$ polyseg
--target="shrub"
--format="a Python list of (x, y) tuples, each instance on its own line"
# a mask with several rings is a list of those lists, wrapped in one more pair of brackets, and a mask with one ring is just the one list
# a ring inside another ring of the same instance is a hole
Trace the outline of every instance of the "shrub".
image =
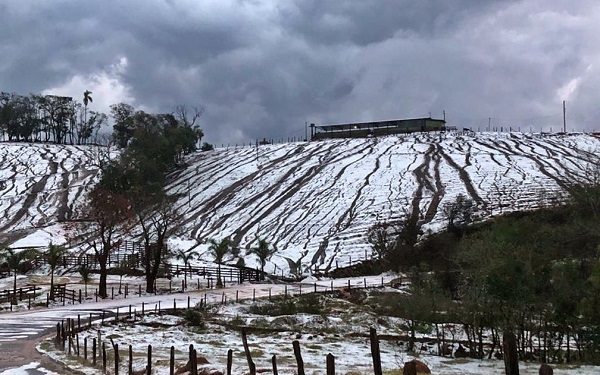
[(253, 314), (275, 316), (300, 314), (300, 313), (317, 315), (323, 313), (323, 302), (320, 296), (315, 294), (307, 294), (302, 296), (290, 297), (280, 296), (273, 298), (273, 300), (269, 302), (260, 304), (255, 303), (248, 307), (247, 311)]

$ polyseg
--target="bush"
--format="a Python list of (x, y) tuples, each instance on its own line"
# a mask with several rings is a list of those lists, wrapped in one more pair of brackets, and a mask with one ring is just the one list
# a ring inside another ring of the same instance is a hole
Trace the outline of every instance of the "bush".
[(255, 303), (247, 308), (247, 312), (259, 315), (279, 316), (283, 315), (308, 314), (320, 315), (323, 311), (323, 302), (320, 296), (315, 294), (307, 294), (302, 296), (290, 297), (280, 296), (273, 298), (273, 300), (269, 302), (260, 304)]
[(205, 142), (204, 142), (201, 147), (200, 150), (203, 151), (210, 151), (214, 150), (214, 146), (212, 144)]
[(205, 327), (205, 321), (204, 311), (197, 309), (190, 309), (186, 310), (183, 317), (187, 325), (197, 327), (204, 329)]

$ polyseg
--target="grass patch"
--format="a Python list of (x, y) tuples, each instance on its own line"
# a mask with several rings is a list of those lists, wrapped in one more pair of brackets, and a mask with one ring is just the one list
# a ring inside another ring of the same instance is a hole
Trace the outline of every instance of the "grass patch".
[(309, 314), (319, 315), (323, 313), (324, 309), (324, 305), (322, 297), (316, 294), (306, 294), (306, 295), (290, 297), (282, 296), (273, 297), (271, 301), (259, 303), (255, 303), (249, 306), (246, 310), (249, 313), (259, 315), (280, 316), (284, 315)]

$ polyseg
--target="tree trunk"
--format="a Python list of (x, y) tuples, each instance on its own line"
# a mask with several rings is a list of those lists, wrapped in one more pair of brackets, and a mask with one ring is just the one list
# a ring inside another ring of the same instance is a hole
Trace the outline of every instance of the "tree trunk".
[(16, 290), (17, 268), (16, 270), (15, 268), (14, 273), (13, 290), (13, 297), (11, 303), (11, 304), (16, 305), (17, 305)]
[(51, 268), (51, 275), (50, 292), (50, 299), (53, 300), (54, 300), (54, 285), (53, 280), (54, 272), (54, 268)]
[(217, 288), (218, 288), (222, 287), (221, 272), (221, 265), (222, 264), (218, 263), (217, 284), (216, 283)]
[(517, 342), (516, 337), (513, 332), (509, 331), (504, 333), (503, 342), (505, 370), (505, 375), (519, 375), (518, 354), (518, 346)]
[(152, 272), (148, 272), (146, 275), (146, 293), (153, 293), (155, 292), (154, 287), (156, 279), (156, 277)]
[(187, 290), (187, 271), (188, 265), (186, 261), (184, 264), (184, 292), (185, 290), (186, 288)]
[(100, 271), (99, 284), (98, 295), (102, 298), (106, 298), (107, 296), (107, 268), (105, 263), (100, 262)]

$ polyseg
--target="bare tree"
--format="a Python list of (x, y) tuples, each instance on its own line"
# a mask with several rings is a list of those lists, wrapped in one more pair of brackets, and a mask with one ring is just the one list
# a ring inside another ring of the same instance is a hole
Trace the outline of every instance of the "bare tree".
[(168, 254), (167, 241), (169, 237), (178, 233), (180, 229), (180, 224), (183, 219), (182, 214), (178, 213), (175, 206), (176, 197), (169, 196), (159, 198), (153, 202), (139, 202), (135, 209), (136, 213), (137, 221), (141, 228), (144, 245), (143, 263), (146, 277), (146, 289), (147, 293), (153, 293), (155, 290), (155, 284), (161, 265)]
[(107, 298), (107, 287), (106, 283), (107, 275), (107, 264), (109, 257), (119, 246), (122, 242), (124, 236), (132, 226), (132, 216), (131, 203), (129, 198), (122, 194), (115, 193), (99, 185), (90, 193), (87, 211), (88, 221), (86, 225), (90, 235), (89, 243), (95, 254), (99, 265), (100, 271), (99, 288), (98, 293), (100, 297)]

